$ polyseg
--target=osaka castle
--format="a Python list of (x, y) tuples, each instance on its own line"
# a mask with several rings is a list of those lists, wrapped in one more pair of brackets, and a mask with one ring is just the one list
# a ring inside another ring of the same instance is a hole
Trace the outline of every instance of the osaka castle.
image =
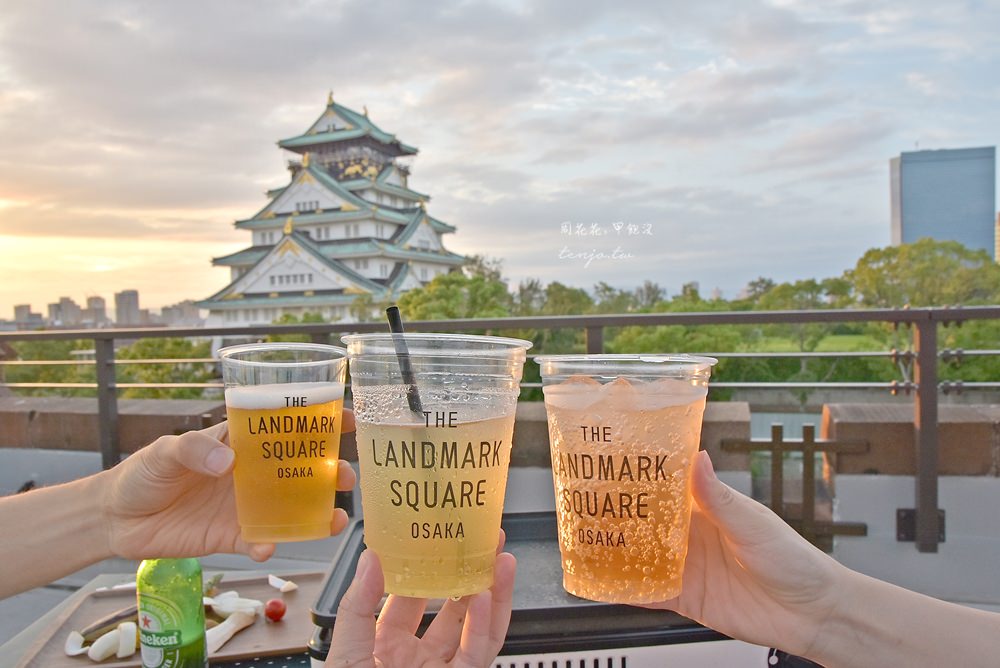
[(445, 249), (441, 236), (456, 229), (426, 213), (429, 196), (408, 188), (409, 168), (402, 161), (418, 151), (375, 125), (367, 116), (334, 102), (332, 92), (323, 113), (303, 134), (277, 142), (279, 147), (299, 155), (289, 161), (290, 181), (286, 186), (267, 192), (268, 203), (253, 216), (235, 222), (235, 228), (251, 233), (251, 247), (212, 260), (215, 266), (230, 267), (230, 284), (197, 305), (209, 311), (207, 327), (271, 323), (285, 315), (319, 314), (325, 321), (355, 321), (350, 307), (360, 295), (370, 295), (374, 302), (393, 299), (404, 291), (424, 285), (438, 275), (460, 268), (466, 258)]

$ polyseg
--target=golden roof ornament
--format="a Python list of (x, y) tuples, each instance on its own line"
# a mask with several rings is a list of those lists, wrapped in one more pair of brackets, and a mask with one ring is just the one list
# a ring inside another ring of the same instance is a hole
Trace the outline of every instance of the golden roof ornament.
[(291, 235), (293, 231), (294, 224), (292, 216), (289, 216), (286, 220), (283, 231), (284, 235)]
[(419, 204), (420, 208), (425, 211), (426, 211), (426, 201), (422, 200), (421, 200)]
[(310, 152), (306, 151), (304, 154), (302, 162), (302, 167), (307, 169), (310, 165)]
[(330, 89), (328, 95), (327, 105), (328, 107), (333, 105), (334, 103), (333, 93), (332, 89)]
[(366, 105), (363, 105), (363, 113), (366, 118), (369, 116), (369, 113)]

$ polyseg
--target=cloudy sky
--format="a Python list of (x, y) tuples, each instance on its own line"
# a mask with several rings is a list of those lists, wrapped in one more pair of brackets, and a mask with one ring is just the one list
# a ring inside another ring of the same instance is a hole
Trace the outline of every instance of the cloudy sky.
[(704, 293), (718, 286), (728, 298), (758, 275), (782, 280), (839, 275), (868, 248), (889, 243), (888, 159), (906, 150), (1000, 144), (1000, 2), (989, 1), (727, 0), (419, 2), (378, 0), (101, 2), (42, 0), (2, 0), (0, 18), (0, 318), (12, 318), (14, 304), (27, 302), (43, 313), (47, 302), (138, 288), (144, 308), (207, 296), (227, 284), (227, 270), (211, 267), (210, 258), (248, 246), (250, 236), (231, 225), (264, 205), (263, 191), (286, 183), (285, 158), (274, 141), (303, 132), (321, 112), (330, 88), (339, 102), (357, 109), (367, 104), (373, 122), (419, 148), (410, 185), (431, 195), (430, 213), (459, 227), (446, 241), (452, 250), (500, 257), (514, 282), (531, 276), (590, 288), (597, 280), (628, 288), (650, 278), (675, 293), (684, 281), (699, 281)]

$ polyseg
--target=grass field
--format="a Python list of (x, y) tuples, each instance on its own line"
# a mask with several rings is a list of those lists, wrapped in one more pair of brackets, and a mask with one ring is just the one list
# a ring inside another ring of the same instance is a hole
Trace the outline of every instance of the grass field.
[[(820, 340), (815, 349), (816, 352), (880, 351), (886, 349), (885, 344), (879, 342), (870, 336), (862, 334), (852, 335), (830, 335)], [(799, 343), (795, 339), (778, 337), (767, 337), (755, 343), (749, 350), (756, 352), (799, 352)]]

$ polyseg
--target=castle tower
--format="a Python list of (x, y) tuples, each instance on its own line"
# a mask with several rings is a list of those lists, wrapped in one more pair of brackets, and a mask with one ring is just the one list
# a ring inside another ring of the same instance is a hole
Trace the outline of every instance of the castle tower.
[(289, 162), (290, 183), (267, 193), (269, 203), (251, 217), (236, 222), (234, 227), (251, 233), (252, 246), (212, 261), (214, 265), (230, 267), (231, 283), (197, 305), (210, 311), (206, 326), (269, 324), (286, 314), (318, 313), (327, 321), (352, 321), (350, 306), (360, 294), (370, 294), (375, 301), (387, 300), (461, 266), (466, 258), (443, 248), (442, 235), (456, 229), (426, 213), (429, 196), (408, 188), (409, 168), (399, 160), (416, 154), (418, 149), (404, 144), (369, 121), (367, 109), (361, 114), (335, 102), (331, 93), (325, 110), (304, 134), (277, 142), (278, 146), (299, 155)]

